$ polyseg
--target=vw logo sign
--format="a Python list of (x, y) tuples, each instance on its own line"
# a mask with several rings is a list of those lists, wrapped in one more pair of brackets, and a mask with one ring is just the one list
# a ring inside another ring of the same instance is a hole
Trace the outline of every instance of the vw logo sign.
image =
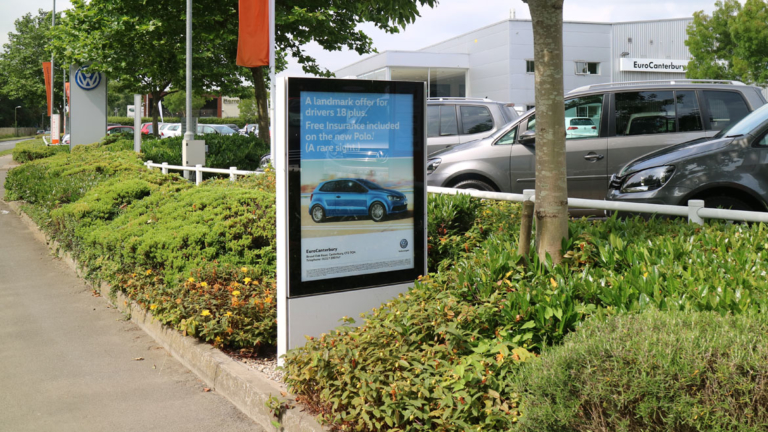
[(75, 81), (80, 88), (84, 90), (92, 90), (96, 88), (100, 85), (101, 79), (101, 75), (99, 72), (87, 73), (87, 66), (83, 66), (78, 69), (75, 73)]
[(405, 249), (408, 245), (408, 241), (406, 239), (402, 239), (400, 242), (400, 245), (401, 249)]

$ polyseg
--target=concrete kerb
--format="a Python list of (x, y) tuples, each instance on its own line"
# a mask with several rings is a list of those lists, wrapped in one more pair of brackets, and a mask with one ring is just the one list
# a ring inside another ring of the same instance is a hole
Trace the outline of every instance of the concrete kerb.
[[(109, 297), (110, 286), (103, 282), (99, 288), (104, 299), (122, 313), (130, 315), (130, 320), (136, 324), (169, 352), (186, 367), (192, 371), (212, 389), (229, 400), (239, 409), (266, 430), (276, 430), (271, 421), (276, 420), (282, 424), (280, 431), (291, 432), (318, 432), (330, 430), (321, 426), (313, 416), (302, 411), (297, 406), (292, 395), (282, 396), (287, 393), (285, 387), (271, 380), (264, 375), (234, 360), (219, 350), (192, 337), (185, 336), (176, 330), (162, 324), (149, 313), (118, 291), (114, 302)], [(78, 264), (68, 252), (63, 251), (58, 243), (48, 238), (32, 219), (23, 212), (19, 202), (5, 202), (32, 232), (37, 240), (44, 243), (65, 263), (78, 275), (82, 277)], [(294, 407), (285, 411), (280, 419), (275, 419), (266, 404), (270, 397), (276, 397)]]

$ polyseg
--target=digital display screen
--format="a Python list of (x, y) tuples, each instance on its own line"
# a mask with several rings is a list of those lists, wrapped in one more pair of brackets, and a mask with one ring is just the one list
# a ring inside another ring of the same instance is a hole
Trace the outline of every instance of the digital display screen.
[(301, 296), (411, 282), (425, 271), (424, 219), (425, 201), (424, 157), (425, 153), (424, 123), (425, 103), (423, 82), (408, 82), (288, 78), (288, 148), (289, 239), (290, 273), (289, 297)]

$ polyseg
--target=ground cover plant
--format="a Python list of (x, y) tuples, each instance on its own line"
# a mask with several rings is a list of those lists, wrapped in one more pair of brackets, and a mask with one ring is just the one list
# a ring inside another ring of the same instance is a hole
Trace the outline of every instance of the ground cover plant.
[(25, 200), (24, 208), (46, 232), (77, 259), (88, 278), (96, 282), (107, 281), (153, 311), (162, 322), (223, 347), (252, 349), (273, 346), (276, 333), (274, 298), (275, 237), (274, 174), (270, 172), (259, 178), (244, 178), (235, 184), (226, 180), (213, 180), (196, 187), (175, 175), (162, 175), (159, 170), (147, 171), (140, 156), (113, 143), (79, 146), (70, 154), (60, 154), (26, 163), (10, 171), (6, 184), (8, 200)]
[(659, 310), (669, 313), (686, 312), (714, 312), (719, 314), (750, 315), (768, 312), (766, 280), (768, 246), (765, 225), (727, 225), (715, 222), (703, 227), (669, 220), (573, 221), (563, 265), (553, 267), (531, 255), (529, 265), (516, 254), (518, 205), (483, 201), (472, 226), (463, 234), (430, 226), (429, 247), (442, 246), (446, 264), (439, 264), (440, 271), (417, 282), (412, 290), (366, 315), (364, 324), (358, 328), (346, 327), (309, 341), (305, 347), (290, 351), (286, 359), (287, 385), (320, 414), (322, 419), (340, 430), (405, 430), (409, 431), (456, 430), (510, 430), (526, 415), (523, 395), (513, 384), (521, 364), (531, 362), (545, 348), (557, 344), (588, 320), (603, 320), (617, 315)]
[(61, 152), (69, 152), (69, 146), (46, 146), (44, 141), (41, 139), (32, 139), (17, 143), (14, 149), (12, 149), (13, 160), (17, 162), (22, 163), (34, 160), (48, 157)]
[(521, 430), (546, 432), (575, 431), (729, 431), (750, 432), (765, 431), (768, 420), (768, 320), (764, 314), (739, 315), (689, 312), (664, 313), (650, 310), (641, 314), (622, 314), (607, 320), (592, 320), (578, 331), (570, 334), (562, 345), (546, 350), (540, 361), (528, 363), (515, 375), (513, 387), (525, 398), (525, 415), (521, 419)]

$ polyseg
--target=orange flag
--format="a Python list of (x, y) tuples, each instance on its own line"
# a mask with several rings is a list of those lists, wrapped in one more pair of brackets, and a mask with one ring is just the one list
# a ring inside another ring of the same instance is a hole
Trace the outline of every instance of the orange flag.
[(269, 11), (268, 0), (239, 0), (239, 27), (237, 61), (237, 65), (245, 67), (255, 67), (269, 65)]
[(46, 90), (46, 95), (47, 95), (46, 99), (47, 103), (48, 115), (49, 117), (51, 114), (51, 108), (50, 104), (51, 100), (51, 62), (44, 62), (42, 63), (44, 74), (44, 78)]

